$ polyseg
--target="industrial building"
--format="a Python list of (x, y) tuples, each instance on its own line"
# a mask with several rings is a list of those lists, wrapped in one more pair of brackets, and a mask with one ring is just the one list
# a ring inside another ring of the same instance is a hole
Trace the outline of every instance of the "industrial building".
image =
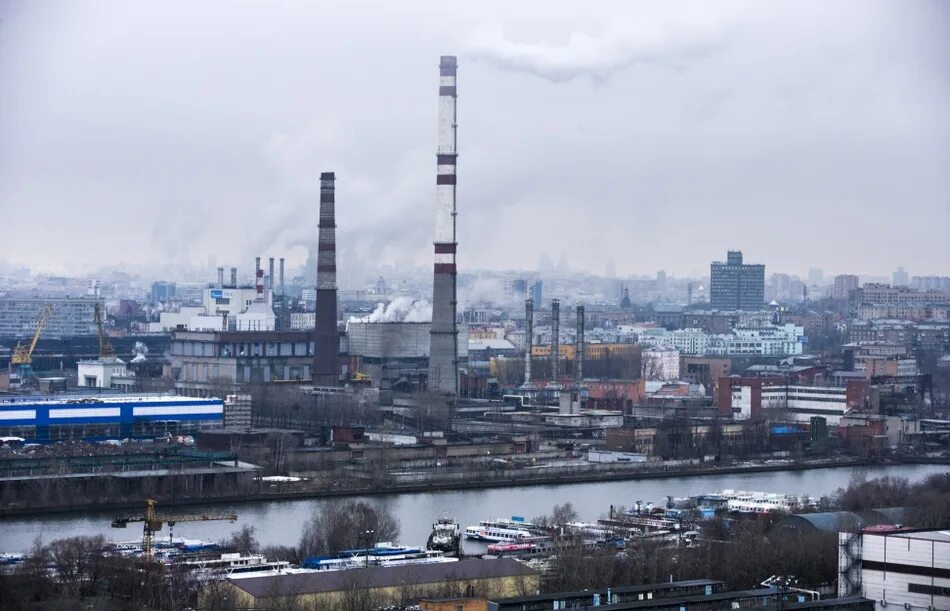
[(857, 531), (839, 533), (839, 596), (863, 596), (874, 601), (876, 610), (895, 608), (924, 611), (950, 609), (950, 531), (914, 530), (890, 526), (874, 526)]
[(720, 415), (748, 419), (757, 419), (767, 416), (769, 412), (782, 419), (809, 422), (813, 416), (824, 417), (830, 426), (836, 426), (844, 415), (852, 409), (862, 406), (866, 384), (849, 382), (847, 386), (821, 386), (790, 382), (783, 377), (763, 378), (731, 376), (720, 378), (717, 391)]
[[(384, 389), (394, 389), (411, 390), (425, 387), (425, 381), (430, 372), (431, 322), (362, 322), (350, 321), (347, 332), (348, 354), (356, 360), (359, 371), (368, 376), (374, 385)], [(467, 331), (463, 325), (462, 331), (456, 335), (458, 360), (465, 362), (468, 357)]]
[(102, 300), (94, 296), (80, 297), (47, 297), (43, 298), (27, 297), (23, 298), (11, 297), (0, 298), (0, 337), (13, 337), (18, 338), (31, 337), (34, 333), (41, 314), (46, 306), (50, 306), (51, 312), (47, 319), (43, 333), (45, 337), (60, 337), (80, 335), (96, 335), (94, 312), (96, 305), (102, 306)]
[(176, 391), (187, 396), (209, 396), (222, 393), (222, 387), (227, 386), (224, 392), (231, 393), (234, 384), (267, 383), (286, 381), (310, 382), (315, 345), (310, 332), (246, 331), (208, 332), (176, 331), (172, 335), (170, 350), (170, 374), (175, 380)]
[(180, 396), (154, 395), (132, 396), (128, 395), (102, 396), (93, 395), (51, 399), (28, 396), (0, 400), (0, 436), (22, 438), (28, 441), (51, 441), (83, 439), (150, 437), (191, 433), (203, 427), (221, 426), (224, 412), (222, 399), (198, 399)]
[(381, 566), (335, 571), (305, 572), (261, 577), (231, 578), (205, 589), (199, 596), (199, 606), (222, 592), (214, 590), (221, 586), (241, 608), (258, 608), (299, 603), (311, 608), (336, 608), (354, 596), (374, 601), (374, 607), (400, 603), (419, 598), (470, 595), (477, 594), (488, 597), (509, 597), (537, 591), (539, 584), (539, 574), (513, 558), (477, 559), (428, 564), (395, 566)]

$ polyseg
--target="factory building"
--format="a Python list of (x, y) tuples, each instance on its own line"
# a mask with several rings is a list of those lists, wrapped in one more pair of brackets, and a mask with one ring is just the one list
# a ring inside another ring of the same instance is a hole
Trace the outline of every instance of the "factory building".
[(717, 392), (720, 415), (754, 420), (769, 416), (780, 419), (808, 422), (815, 416), (824, 417), (830, 426), (837, 426), (842, 417), (853, 408), (863, 405), (862, 392), (866, 384), (849, 382), (847, 386), (824, 386), (790, 383), (782, 378), (773, 379), (732, 376), (720, 378)]
[[(384, 389), (403, 389), (408, 390), (422, 388), (429, 374), (431, 322), (351, 322), (347, 325), (348, 354), (356, 359), (359, 370), (370, 378), (374, 386)], [(463, 328), (456, 338), (459, 360), (467, 363), (468, 355), (467, 330)]]
[(215, 586), (208, 586), (199, 595), (199, 606), (206, 605), (215, 594), (222, 594), (215, 588), (222, 588), (243, 608), (257, 608), (301, 605), (316, 609), (340, 608), (355, 597), (364, 600), (379, 601), (379, 607), (400, 604), (405, 601), (424, 598), (467, 595), (473, 593), (499, 598), (515, 596), (537, 591), (540, 584), (539, 576), (536, 571), (511, 558), (499, 558), (398, 566), (381, 566), (335, 571), (319, 571), (258, 577), (230, 578)]
[(81, 335), (95, 335), (97, 331), (94, 319), (94, 309), (97, 303), (102, 307), (102, 300), (93, 296), (81, 297), (50, 297), (40, 298), (30, 297), (26, 298), (8, 297), (0, 298), (0, 337), (29, 338), (34, 334), (42, 311), (48, 304), (51, 308), (52, 315), (47, 319), (43, 332), (44, 337), (61, 337)]
[(247, 331), (207, 332), (177, 331), (171, 335), (169, 374), (175, 379), (176, 391), (186, 396), (209, 396), (222, 394), (222, 387), (229, 394), (236, 384), (288, 382), (289, 381), (310, 382), (314, 345), (312, 334), (307, 332)]
[(129, 375), (126, 363), (121, 359), (113, 357), (90, 360), (82, 360), (78, 362), (77, 386), (84, 388), (90, 388), (109, 389), (115, 386), (114, 382), (127, 379)]
[(0, 437), (21, 437), (28, 441), (53, 441), (66, 440), (141, 437), (145, 438), (170, 435), (190, 434), (201, 428), (221, 426), (224, 412), (221, 399), (198, 399), (180, 396), (152, 395), (131, 396), (121, 395), (106, 397), (93, 395), (53, 399), (30, 397), (0, 400)]
[(882, 525), (865, 528), (862, 532), (839, 532), (839, 596), (863, 596), (874, 601), (876, 610), (892, 609), (931, 610), (950, 609), (950, 531), (918, 531)]

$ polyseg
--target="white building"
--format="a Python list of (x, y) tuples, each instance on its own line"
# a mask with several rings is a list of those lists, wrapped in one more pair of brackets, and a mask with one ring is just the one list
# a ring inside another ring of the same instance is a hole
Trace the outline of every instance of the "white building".
[(650, 348), (642, 351), (642, 375), (645, 380), (652, 381), (658, 380), (662, 381), (675, 380), (679, 379), (679, 372), (680, 354), (678, 350), (671, 348)]
[(790, 356), (802, 354), (805, 340), (803, 327), (798, 325), (790, 324), (749, 328), (736, 328), (732, 334), (713, 336), (705, 354), (712, 356)]
[(673, 331), (670, 337), (670, 345), (683, 354), (700, 356), (705, 355), (709, 347), (710, 341), (710, 335), (698, 328), (689, 328)]
[(128, 378), (128, 371), (125, 362), (118, 358), (111, 357), (102, 359), (88, 360), (83, 360), (78, 363), (77, 385), (80, 387), (108, 389), (113, 387), (113, 378)]
[[(830, 386), (786, 385), (781, 384), (773, 386), (763, 385), (761, 391), (761, 406), (763, 410), (771, 410), (775, 416), (781, 419), (789, 419), (802, 422), (809, 422), (812, 416), (820, 416), (825, 418), (828, 425), (836, 426), (848, 410), (846, 387)], [(753, 393), (752, 387), (747, 385), (734, 385), (732, 389), (732, 406), (739, 409), (741, 418), (747, 419), (751, 417)], [(768, 411), (764, 411), (764, 415), (769, 415)]]
[(276, 317), (273, 310), (272, 291), (265, 289), (260, 301), (254, 287), (221, 288), (208, 287), (203, 290), (202, 306), (183, 306), (176, 312), (161, 312), (159, 322), (149, 324), (149, 331), (155, 333), (170, 332), (175, 330), (204, 331), (250, 330), (273, 331), (276, 327)]
[(290, 326), (291, 330), (300, 331), (315, 330), (315, 312), (291, 312), (290, 317)]
[(904, 531), (894, 527), (872, 527), (856, 533), (839, 532), (839, 596), (859, 595), (874, 601), (876, 610), (903, 609), (925, 611), (950, 610), (950, 531)]

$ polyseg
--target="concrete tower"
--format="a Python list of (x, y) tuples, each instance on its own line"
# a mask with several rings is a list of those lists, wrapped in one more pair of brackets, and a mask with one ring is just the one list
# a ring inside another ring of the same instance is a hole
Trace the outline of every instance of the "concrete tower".
[(457, 303), (456, 270), (456, 201), (457, 121), (456, 107), (457, 93), (456, 85), (457, 61), (456, 56), (441, 56), (440, 66), (436, 194), (437, 192), (437, 217), (434, 250), (433, 312), (430, 341), (430, 359), (428, 377), (429, 388), (454, 397), (458, 394), (458, 350), (456, 310)]
[(312, 371), (313, 384), (319, 386), (336, 386), (339, 382), (337, 360), (339, 349), (339, 337), (337, 329), (337, 305), (335, 227), (335, 176), (333, 172), (323, 172), (320, 177), (320, 196), (315, 324), (314, 340), (315, 347)]

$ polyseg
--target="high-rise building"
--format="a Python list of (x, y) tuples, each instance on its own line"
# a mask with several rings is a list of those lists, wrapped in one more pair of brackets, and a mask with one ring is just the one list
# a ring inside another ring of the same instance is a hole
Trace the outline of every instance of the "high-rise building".
[(530, 297), (536, 305), (542, 303), (543, 291), (543, 287), (542, 280), (538, 279), (532, 284), (531, 289), (531, 293)]
[(819, 268), (810, 268), (808, 271), (808, 284), (811, 286), (821, 286), (824, 281), (823, 274), (823, 270)]
[(665, 293), (666, 289), (667, 281), (667, 276), (665, 270), (659, 270), (656, 274), (656, 289), (658, 293)]
[(857, 275), (849, 274), (844, 274), (835, 276), (834, 284), (833, 297), (836, 299), (846, 299), (850, 297), (851, 292), (857, 289), (859, 285), (859, 278)]
[(176, 284), (173, 282), (159, 281), (152, 284), (151, 291), (151, 303), (156, 304), (163, 302), (176, 296)]
[(765, 286), (764, 276), (765, 266), (761, 264), (744, 264), (742, 251), (728, 251), (726, 262), (715, 262), (711, 263), (710, 284), (710, 304), (713, 309), (730, 310), (756, 310), (763, 307), (765, 300), (764, 290)]
[(902, 267), (898, 267), (896, 271), (893, 272), (892, 277), (892, 286), (897, 287), (904, 287), (908, 286), (910, 281), (908, 272)]

